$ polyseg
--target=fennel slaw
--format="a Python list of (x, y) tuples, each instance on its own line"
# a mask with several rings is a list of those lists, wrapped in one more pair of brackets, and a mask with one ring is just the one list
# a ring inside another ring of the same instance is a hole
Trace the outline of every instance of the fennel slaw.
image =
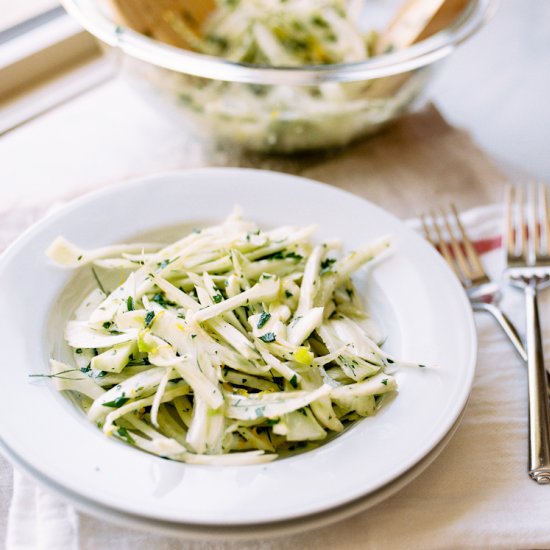
[[(194, 122), (198, 132), (212, 133), (221, 139), (256, 151), (287, 153), (302, 150), (344, 146), (356, 138), (374, 132), (404, 111), (424, 86), (427, 75), (423, 70), (413, 74), (398, 89), (372, 95), (373, 80), (303, 86), (267, 85), (257, 82), (249, 84), (195, 77), (135, 63), (132, 69), (144, 74), (144, 83), (151, 81), (153, 94), (158, 95), (157, 88)], [(217, 56), (239, 63), (270, 67), (297, 67), (353, 63), (373, 57), (377, 34), (374, 30), (363, 31), (359, 24), (362, 2), (346, 2), (342, 0), (269, 0), (217, 1), (218, 7), (199, 31), (180, 12), (164, 11), (164, 18), (181, 35), (194, 51)]]
[[(386, 237), (338, 259), (340, 242), (331, 241), (315, 245), (311, 240), (314, 228), (281, 227), (264, 232), (235, 212), (221, 225), (198, 230), (168, 246), (120, 245), (87, 252), (59, 237), (48, 250), (48, 255), (61, 265), (73, 268), (92, 265), (98, 284), (77, 309), (64, 334), (74, 354), (74, 366), (51, 360), (51, 375), (58, 388), (76, 393), (87, 415), (103, 432), (151, 453), (176, 460), (204, 464), (245, 464), (265, 462), (300, 448), (307, 448), (342, 430), (347, 423), (376, 413), (383, 399), (397, 388), (387, 366), (397, 361), (379, 347), (360, 298), (350, 277), (355, 271), (387, 250), (391, 241)], [(111, 291), (103, 287), (95, 269), (125, 273), (125, 281)]]

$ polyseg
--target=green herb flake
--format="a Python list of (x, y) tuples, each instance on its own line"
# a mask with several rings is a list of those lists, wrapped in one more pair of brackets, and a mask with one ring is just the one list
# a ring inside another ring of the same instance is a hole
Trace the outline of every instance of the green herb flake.
[(135, 441), (131, 436), (127, 429), (123, 427), (119, 427), (117, 430), (117, 434), (122, 438), (128, 442), (130, 444), (135, 444)]
[(153, 301), (164, 307), (171, 305), (174, 305), (174, 303), (167, 300), (166, 299), (162, 293), (157, 293), (153, 296), (152, 301)]
[(97, 284), (99, 289), (106, 295), (108, 295), (100, 280), (94, 267), (91, 268), (92, 274)]
[(155, 315), (154, 311), (149, 311), (146, 313), (145, 320), (145, 327), (149, 327), (151, 324), (155, 316)]
[(118, 397), (112, 401), (107, 402), (102, 405), (106, 407), (117, 408), (118, 408), (122, 406), (127, 402), (129, 401), (129, 398), (122, 396)]
[(269, 332), (259, 337), (259, 339), (266, 343), (270, 343), (275, 341), (276, 339), (276, 337), (274, 333), (273, 332)]
[(129, 311), (133, 311), (134, 309), (134, 300), (132, 296), (128, 296), (126, 303), (128, 312)]
[(291, 251), (285, 255), (285, 258), (290, 258), (299, 261), (303, 259), (303, 256), (295, 252)]
[(388, 381), (387, 377), (386, 379), (384, 379), (380, 382), (384, 385), (387, 386)]
[(82, 348), (76, 348), (75, 351), (76, 354), (82, 354), (83, 351)]
[(322, 261), (320, 265), (321, 269), (320, 274), (323, 275), (331, 271), (332, 267), (332, 266), (336, 261), (336, 259), (332, 258), (326, 258), (326, 259)]
[(269, 426), (273, 426), (280, 422), (280, 419), (276, 418), (278, 419), (267, 419), (266, 421), (266, 425)]
[(297, 377), (296, 375), (293, 375), (289, 382), (290, 384), (293, 388), (297, 388), (298, 384)]
[(219, 293), (212, 297), (213, 301), (217, 304), (221, 302), (223, 298), (221, 294)]
[(104, 322), (102, 326), (103, 326), (104, 329), (109, 329), (112, 323), (108, 321)]
[(257, 323), (257, 328), (260, 329), (268, 322), (271, 317), (271, 314), (264, 311), (262, 311), (262, 312), (259, 319)]
[(290, 298), (294, 296), (293, 295), (290, 291), (286, 290), (285, 289), (285, 294), (286, 298)]

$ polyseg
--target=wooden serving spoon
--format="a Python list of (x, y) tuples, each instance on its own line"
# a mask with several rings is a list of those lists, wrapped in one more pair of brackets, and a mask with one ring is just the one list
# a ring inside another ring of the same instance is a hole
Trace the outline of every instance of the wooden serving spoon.
[[(406, 0), (386, 29), (381, 33), (375, 46), (375, 55), (381, 55), (406, 48), (431, 36), (454, 23), (467, 6), (470, 0)], [(405, 74), (389, 77), (385, 77), (375, 81), (368, 91), (369, 97), (386, 97), (392, 95), (407, 79), (409, 75)]]
[(413, 44), (431, 36), (453, 23), (464, 10), (470, 0), (407, 0), (400, 9), (386, 29), (382, 32), (376, 44), (375, 53), (378, 55), (392, 51), (403, 49)]
[[(186, 49), (193, 49), (168, 20), (166, 14), (177, 14), (185, 19), (187, 28), (200, 37), (204, 22), (216, 7), (216, 0), (109, 0), (118, 21), (138, 32), (162, 42)], [(379, 55), (393, 51), (403, 49), (432, 35), (453, 23), (471, 0), (406, 0), (387, 27), (380, 35), (375, 46), (375, 54)], [(409, 78), (409, 73), (377, 79), (371, 85), (366, 95), (374, 98), (391, 96)], [(359, 0), (350, 0), (350, 9), (360, 10)]]
[(189, 44), (185, 40), (166, 19), (166, 14), (175, 13), (183, 17), (188, 27), (199, 36), (204, 22), (208, 16), (216, 7), (216, 0), (110, 0), (116, 12), (116, 18), (123, 24), (138, 32), (162, 42), (185, 49), (191, 49)]

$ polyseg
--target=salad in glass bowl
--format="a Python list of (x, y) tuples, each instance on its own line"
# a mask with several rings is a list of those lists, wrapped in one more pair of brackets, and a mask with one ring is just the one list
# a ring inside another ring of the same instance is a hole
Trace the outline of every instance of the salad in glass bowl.
[(408, 47), (381, 39), (373, 21), (380, 21), (380, 13), (393, 14), (396, 5), (393, 1), (295, 0), (219, 0), (212, 2), (149, 2), (145, 0), (117, 0), (101, 5), (91, 0), (64, 0), (65, 8), (105, 44), (119, 51), (120, 69), (136, 88), (171, 115), (177, 113), (199, 133), (255, 151), (284, 153), (343, 146), (359, 137), (374, 133), (414, 105), (422, 95), (437, 63), (482, 26), (491, 11), (493, 0), (471, 0), (453, 23), (434, 35)]

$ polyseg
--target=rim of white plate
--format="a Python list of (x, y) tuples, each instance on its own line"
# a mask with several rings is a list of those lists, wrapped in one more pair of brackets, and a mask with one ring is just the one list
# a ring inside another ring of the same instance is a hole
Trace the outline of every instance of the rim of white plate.
[[(434, 250), (396, 218), (371, 203), (336, 188), (299, 177), (252, 169), (210, 168), (158, 175), (113, 185), (79, 198), (27, 230), (0, 258), (0, 305), (11, 314), (0, 320), (1, 345), (10, 347), (11, 364), (0, 369), (0, 443), (25, 461), (46, 479), (99, 504), (147, 518), (203, 525), (247, 525), (279, 521), (317, 513), (365, 496), (392, 481), (419, 462), (445, 435), (461, 413), (469, 394), (475, 369), (476, 341), (472, 312), (464, 292), (448, 267)], [(427, 362), (436, 359), (438, 369), (401, 369), (396, 373), (401, 390), (397, 398), (374, 418), (365, 419), (317, 450), (265, 465), (227, 468), (186, 465), (151, 456), (105, 437), (47, 383), (29, 383), (29, 372), (47, 372), (47, 356), (52, 344), (43, 337), (58, 294), (71, 275), (47, 262), (42, 251), (59, 232), (87, 247), (108, 244), (163, 225), (171, 226), (183, 217), (190, 224), (215, 221), (228, 213), (234, 202), (241, 202), (247, 216), (266, 226), (299, 220), (298, 226), (320, 218), (323, 236), (334, 235), (338, 228), (353, 232), (342, 236), (347, 248), (389, 231), (395, 236), (396, 253), (369, 273), (398, 332), (392, 343), (403, 353), (422, 353)], [(338, 205), (344, 214), (334, 211)], [(33, 284), (41, 279), (42, 287)]]

